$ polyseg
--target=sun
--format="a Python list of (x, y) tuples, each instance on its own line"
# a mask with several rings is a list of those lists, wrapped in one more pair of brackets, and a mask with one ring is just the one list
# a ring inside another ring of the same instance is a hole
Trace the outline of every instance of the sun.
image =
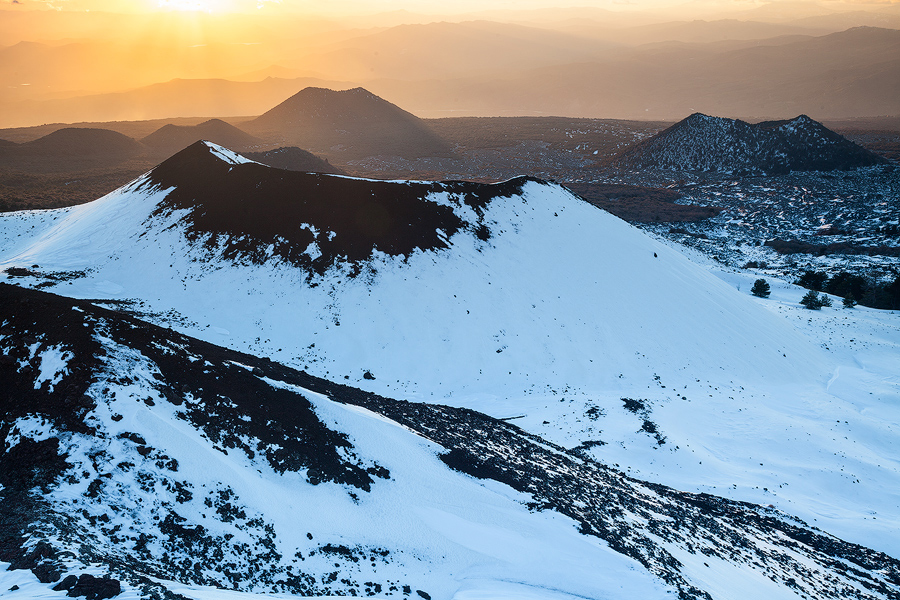
[(172, 11), (191, 12), (219, 13), (229, 12), (232, 8), (233, 3), (228, 0), (158, 0), (157, 5), (159, 10), (168, 10)]

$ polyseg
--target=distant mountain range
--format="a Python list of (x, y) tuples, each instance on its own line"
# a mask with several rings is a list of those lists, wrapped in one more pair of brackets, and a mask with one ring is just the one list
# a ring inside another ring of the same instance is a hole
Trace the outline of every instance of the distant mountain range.
[(552, 115), (665, 120), (700, 112), (736, 118), (785, 118), (804, 113), (819, 119), (900, 114), (900, 101), (894, 92), (900, 85), (900, 30), (863, 27), (818, 37), (803, 38), (784, 43), (783, 39), (760, 40), (757, 44), (657, 44), (626, 49), (604, 59), (507, 72), (490, 79), (474, 77), (412, 81), (390, 79), (367, 81), (365, 87), (400, 104), (422, 117), (442, 117), (462, 115)]
[[(255, 119), (234, 125), (215, 118), (192, 126), (167, 124), (137, 141), (114, 131), (95, 128), (62, 128), (36, 140), (20, 144), (5, 142), (0, 147), (1, 166), (14, 169), (77, 171), (98, 166), (108, 167), (136, 157), (146, 160), (168, 156), (200, 140), (238, 149), (257, 162), (290, 170), (329, 173), (345, 173), (317, 154), (344, 166), (363, 159), (379, 161), (432, 160), (454, 156), (453, 147), (483, 152), (495, 145), (544, 134), (534, 128), (557, 126), (564, 120), (535, 121), (510, 121), (508, 132), (500, 121), (435, 121), (429, 123), (362, 88), (340, 91), (307, 87)], [(885, 159), (859, 146), (804, 115), (791, 120), (751, 123), (697, 113), (601, 164), (618, 169), (652, 169), (710, 171), (751, 174), (773, 174), (799, 170), (839, 170), (886, 163)], [(525, 171), (540, 165), (522, 165)], [(577, 150), (588, 154), (582, 144)]]
[(772, 121), (752, 124), (741, 121), (696, 113), (661, 132), (629, 148), (610, 162), (611, 167), (627, 170), (659, 169), (673, 171), (693, 171), (731, 173), (736, 175), (779, 174), (794, 171), (817, 171), (846, 170), (889, 163), (888, 160), (859, 146), (804, 115), (785, 121)]
[[(607, 118), (674, 120), (697, 111), (737, 118), (784, 118), (803, 113), (819, 119), (900, 115), (900, 101), (894, 92), (900, 85), (900, 34), (894, 17), (885, 13), (883, 27), (858, 27), (834, 33), (831, 26), (812, 27), (731, 20), (665, 23), (608, 31), (588, 22), (574, 22), (572, 33), (486, 21), (399, 26), (371, 34), (353, 36), (319, 50), (285, 55), (278, 63), (256, 69), (249, 82), (245, 71), (228, 79), (177, 79), (114, 93), (69, 92), (71, 84), (52, 97), (31, 92), (31, 86), (12, 85), (0, 99), (0, 127), (43, 123), (197, 116), (220, 117), (257, 115), (296, 90), (309, 86), (345, 89), (361, 86), (421, 117), (550, 115)], [(27, 67), (47, 54), (47, 48), (24, 46), (14, 51), (5, 48), (0, 54)], [(858, 18), (847, 23), (880, 23)]]

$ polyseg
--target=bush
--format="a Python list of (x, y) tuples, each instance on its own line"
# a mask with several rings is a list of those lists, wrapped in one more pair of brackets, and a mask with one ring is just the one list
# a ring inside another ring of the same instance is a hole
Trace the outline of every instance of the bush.
[(820, 295), (817, 291), (811, 290), (800, 300), (800, 304), (806, 308), (812, 310), (818, 310), (824, 307), (830, 307), (832, 304), (831, 299), (825, 295)]
[(770, 293), (770, 286), (765, 279), (760, 278), (756, 280), (751, 289), (751, 294), (758, 297), (763, 298), (769, 297)]
[(828, 277), (827, 273), (806, 270), (795, 283), (796, 284), (807, 289), (817, 291), (823, 291)]
[(744, 264), (743, 269), (764, 269), (768, 268), (767, 262), (763, 261), (759, 261), (751, 260)]
[(844, 308), (853, 308), (856, 306), (857, 302), (852, 295), (847, 295), (849, 296), (844, 297), (842, 302)]

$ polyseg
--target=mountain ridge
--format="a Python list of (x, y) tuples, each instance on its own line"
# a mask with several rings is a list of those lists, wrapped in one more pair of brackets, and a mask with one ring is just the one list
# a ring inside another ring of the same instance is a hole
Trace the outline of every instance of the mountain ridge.
[[(419, 200), (426, 194), (443, 190), (460, 196), (465, 205), (478, 212), (493, 196), (515, 193), (526, 178), (492, 186), (457, 182), (438, 184), (410, 182), (404, 184), (280, 170), (239, 159), (236, 155), (228, 154), (232, 162), (222, 160), (223, 151), (207, 142), (197, 142), (151, 170), (144, 186), (173, 190), (154, 213), (158, 215), (184, 210), (190, 210), (188, 236), (197, 239), (209, 237), (225, 240), (224, 256), (238, 259), (243, 255), (256, 263), (275, 256), (321, 275), (340, 261), (359, 262), (372, 257), (374, 252), (400, 257), (416, 250), (430, 250), (447, 247), (446, 239), (463, 228), (470, 228), (484, 238), (489, 234), (483, 223), (465, 224), (450, 207)], [(267, 256), (259, 256), (259, 248), (270, 244)], [(253, 242), (242, 249), (244, 237), (252, 238)], [(249, 196), (256, 199), (252, 208), (245, 201)], [(305, 224), (301, 230), (294, 229), (296, 221)]]
[(134, 139), (109, 129), (64, 127), (34, 140), (21, 143), (0, 143), (0, 159), (4, 168), (38, 172), (70, 171), (116, 165), (147, 153), (147, 147)]

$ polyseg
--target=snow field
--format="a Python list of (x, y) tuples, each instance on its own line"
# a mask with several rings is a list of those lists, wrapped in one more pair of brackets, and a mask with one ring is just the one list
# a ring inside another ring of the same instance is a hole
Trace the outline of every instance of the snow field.
[[(465, 231), (453, 236), (449, 251), (412, 253), (406, 260), (378, 255), (356, 279), (336, 268), (310, 286), (303, 274), (286, 264), (234, 265), (189, 245), (176, 224), (179, 215), (147, 223), (147, 218), (165, 191), (137, 190), (136, 183), (95, 203), (49, 216), (43, 213), (0, 215), (0, 267), (39, 264), (49, 270), (89, 269), (88, 276), (56, 287), (56, 292), (84, 298), (110, 297), (138, 300), (154, 319), (211, 342), (266, 356), (316, 375), (392, 397), (470, 407), (511, 422), (568, 448), (596, 439), (606, 443), (587, 450), (592, 456), (640, 478), (691, 491), (702, 491), (776, 507), (842, 538), (900, 556), (900, 497), (900, 459), (896, 452), (900, 418), (900, 382), (897, 375), (900, 322), (896, 314), (866, 309), (809, 311), (796, 307), (800, 289), (772, 279), (772, 298), (763, 301), (748, 294), (756, 273), (723, 272), (709, 261), (700, 262), (552, 186), (527, 183), (522, 196), (493, 199), (485, 215), (494, 236), (484, 243)], [(265, 505), (293, 537), (290, 518), (303, 508), (315, 515), (325, 500), (298, 507), (282, 492), (251, 479), (245, 491), (252, 498), (280, 498), (281, 508)], [(33, 245), (9, 240), (38, 222)], [(647, 410), (639, 414), (625, 409), (622, 398), (639, 399)], [(461, 566), (475, 550), (470, 548), (453, 555)], [(644, 429), (644, 420), (654, 424), (665, 444)], [(411, 548), (430, 539), (409, 532)], [(404, 516), (428, 532), (420, 514)], [(341, 530), (324, 512), (323, 523)], [(432, 201), (454, 203), (437, 194)]]
[[(205, 494), (226, 487), (233, 492), (234, 505), (272, 525), (279, 550), (288, 562), (297, 551), (306, 557), (304, 567), (313, 572), (327, 572), (334, 558), (310, 553), (326, 544), (390, 549), (390, 555), (376, 569), (361, 561), (358, 574), (341, 571), (360, 580), (409, 582), (438, 599), (473, 597), (500, 588), (528, 590), (530, 598), (554, 600), (577, 597), (600, 597), (613, 599), (669, 597), (664, 587), (635, 562), (607, 548), (600, 540), (580, 535), (573, 521), (551, 512), (531, 514), (523, 504), (527, 498), (498, 483), (478, 480), (448, 470), (436, 455), (439, 448), (390, 421), (361, 409), (335, 404), (323, 396), (294, 387), (314, 402), (317, 413), (329, 426), (348, 434), (362, 460), (374, 460), (391, 471), (391, 481), (376, 480), (369, 493), (330, 483), (310, 486), (300, 474), (277, 475), (263, 459), (251, 460), (239, 450), (223, 452), (176, 414), (179, 410), (151, 390), (156, 369), (143, 355), (105, 340), (108, 369), (126, 384), (104, 381), (91, 395), (101, 399), (90, 423), (105, 434), (99, 437), (70, 434), (61, 436), (64, 448), (77, 470), (108, 472), (100, 505), (84, 501), (92, 476), (61, 484), (46, 500), (76, 516), (84, 509), (96, 517), (107, 514), (106, 526), (135, 534), (153, 530), (153, 511), (172, 501), (172, 492), (160, 480), (189, 480), (194, 499), (176, 504), (174, 510), (192, 526), (197, 523), (213, 533), (241, 533), (216, 519), (202, 501)], [(179, 462), (172, 474), (141, 460), (130, 440), (119, 437), (139, 430), (148, 446)], [(182, 584), (172, 589), (196, 599), (253, 597)], [(56, 434), (45, 424), (24, 418), (16, 425), (36, 439)], [(158, 478), (151, 489), (137, 488), (135, 474), (153, 472)], [(34, 597), (61, 597), (44, 586), (30, 583)], [(128, 459), (137, 464), (131, 468), (113, 467), (113, 463)], [(157, 556), (161, 550), (152, 539), (147, 545)], [(85, 572), (79, 565), (72, 565), (72, 572)], [(262, 593), (265, 589), (243, 591)]]

